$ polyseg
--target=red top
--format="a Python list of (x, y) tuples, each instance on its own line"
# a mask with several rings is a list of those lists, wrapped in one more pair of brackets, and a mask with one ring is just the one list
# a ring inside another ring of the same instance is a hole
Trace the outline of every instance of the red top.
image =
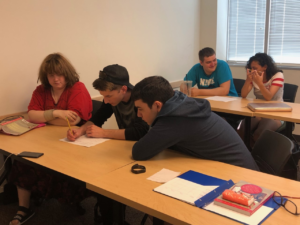
[(66, 88), (60, 97), (57, 104), (55, 105), (54, 101), (51, 94), (51, 89), (45, 89), (43, 85), (39, 85), (33, 93), (30, 103), (28, 107), (28, 111), (33, 110), (41, 110), (43, 111), (52, 109), (67, 110), (71, 110), (77, 113), (82, 120), (87, 121), (91, 118), (92, 114), (92, 101), (90, 96), (85, 86), (82, 82), (76, 82), (72, 87)]

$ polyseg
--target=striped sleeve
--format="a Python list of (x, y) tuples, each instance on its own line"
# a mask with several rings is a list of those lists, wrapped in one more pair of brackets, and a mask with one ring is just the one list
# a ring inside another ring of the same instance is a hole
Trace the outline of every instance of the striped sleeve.
[(271, 78), (272, 80), (271, 85), (282, 87), (283, 87), (284, 82), (284, 78), (283, 74), (284, 73), (278, 72)]

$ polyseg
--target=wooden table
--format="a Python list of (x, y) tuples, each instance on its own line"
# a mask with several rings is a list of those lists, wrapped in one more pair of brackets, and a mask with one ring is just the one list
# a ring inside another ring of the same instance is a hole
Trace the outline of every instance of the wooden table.
[(25, 158), (29, 161), (79, 180), (84, 182), (88, 182), (101, 175), (106, 174), (117, 169), (133, 162), (131, 151), (132, 147), (135, 142), (131, 141), (114, 140), (110, 140), (98, 145), (89, 148), (59, 141), (61, 139), (66, 137), (66, 133), (68, 128), (48, 125), (47, 126), (30, 131), (20, 136), (11, 136), (0, 133), (0, 147), (6, 155), (10, 153), (16, 154), (24, 151), (41, 152), (45, 154), (41, 157), (36, 159), (32, 158)]
[(295, 103), (283, 102), (286, 104), (292, 107), (292, 111), (290, 112), (255, 112), (254, 115), (260, 117), (264, 118), (275, 119), (289, 122), (300, 123), (300, 104)]
[[(280, 192), (282, 195), (299, 196), (300, 184), (299, 182), (254, 171), (223, 163), (207, 160), (196, 159), (170, 150), (166, 150), (150, 160), (141, 162), (136, 162), (146, 167), (146, 173), (140, 174), (133, 174), (130, 170), (132, 165), (128, 165), (124, 167), (102, 176), (87, 184), (87, 188), (101, 194), (163, 220), (173, 224), (240, 224), (232, 220), (224, 217), (188, 204), (176, 199), (155, 192), (152, 190), (161, 184), (145, 179), (164, 168), (180, 172), (185, 172), (191, 169), (205, 174), (226, 180), (232, 179), (235, 182), (243, 180)], [(300, 224), (300, 217), (290, 214), (282, 207), (268, 218), (264, 224)], [(293, 200), (300, 208), (300, 200)]]
[[(224, 102), (211, 100), (207, 99), (210, 103), (212, 111), (232, 114), (245, 116), (245, 132), (244, 141), (247, 147), (250, 149), (250, 141), (251, 117), (259, 117), (272, 119), (276, 119), (286, 121), (286, 129), (287, 131), (285, 135), (291, 139), (292, 137), (292, 123), (300, 123), (300, 104), (294, 103), (285, 102), (285, 104), (289, 105), (293, 108), (292, 112), (253, 112), (247, 107), (248, 103), (266, 103), (266, 100), (248, 98), (234, 97), (229, 97), (236, 100), (229, 102)], [(207, 98), (212, 96), (199, 96), (195, 98)], [(268, 101), (268, 103), (278, 103), (278, 101)], [(228, 97), (230, 96), (225, 96)]]

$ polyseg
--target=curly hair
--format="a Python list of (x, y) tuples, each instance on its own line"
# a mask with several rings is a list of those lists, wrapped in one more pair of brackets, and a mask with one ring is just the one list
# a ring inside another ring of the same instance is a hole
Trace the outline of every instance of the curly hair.
[(251, 63), (254, 61), (258, 62), (259, 65), (263, 67), (264, 66), (266, 65), (267, 67), (266, 72), (266, 76), (267, 80), (269, 80), (278, 72), (283, 72), (283, 71), (278, 69), (274, 61), (271, 56), (270, 56), (265, 53), (256, 53), (254, 56), (250, 57), (250, 58), (247, 63), (245, 68), (247, 69), (251, 69)]

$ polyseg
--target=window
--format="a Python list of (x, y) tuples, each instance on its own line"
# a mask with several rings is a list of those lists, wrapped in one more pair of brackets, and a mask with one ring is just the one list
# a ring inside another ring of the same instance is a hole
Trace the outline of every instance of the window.
[(272, 56), (277, 64), (285, 64), (292, 65), (296, 64), (300, 65), (300, 0), (229, 0), (229, 10), (227, 54), (227, 60), (230, 62), (244, 62), (246, 61), (257, 52), (264, 52)]

